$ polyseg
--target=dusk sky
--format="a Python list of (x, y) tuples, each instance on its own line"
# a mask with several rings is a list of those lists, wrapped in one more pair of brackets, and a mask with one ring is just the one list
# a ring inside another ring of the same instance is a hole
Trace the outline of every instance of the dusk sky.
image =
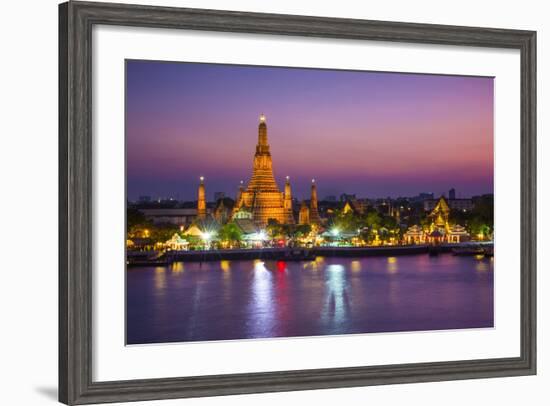
[(182, 200), (195, 200), (199, 176), (204, 176), (208, 201), (213, 199), (214, 192), (222, 191), (234, 199), (240, 179), (248, 182), (252, 173), (252, 165), (258, 133), (259, 113), (265, 113), (275, 177), (282, 191), (285, 175), (290, 176), (294, 196), (300, 199), (308, 198), (311, 179), (316, 178), (320, 198), (343, 193), (355, 193), (359, 197), (414, 196), (421, 192), (445, 193), (453, 186), (461, 197), (493, 192), (493, 78), (347, 71), (139, 61), (127, 61), (126, 133), (127, 139), (127, 194), (131, 201), (139, 196), (170, 197)]

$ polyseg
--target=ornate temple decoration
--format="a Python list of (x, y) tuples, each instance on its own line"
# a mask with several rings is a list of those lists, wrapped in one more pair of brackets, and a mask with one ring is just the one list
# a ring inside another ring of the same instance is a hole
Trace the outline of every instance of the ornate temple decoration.
[(416, 225), (412, 225), (414, 226), (409, 227), (405, 233), (404, 232), (403, 238), (406, 244), (417, 244), (424, 243), (425, 241), (425, 234), (423, 230), (420, 226)]
[(448, 234), (447, 235), (447, 242), (452, 243), (458, 243), (467, 241), (470, 239), (470, 235), (463, 226), (456, 224), (452, 226)]
[(430, 231), (434, 231), (436, 230), (442, 233), (447, 233), (449, 230), (449, 219), (450, 209), (448, 204), (445, 198), (441, 196), (436, 205), (429, 215), (431, 222)]

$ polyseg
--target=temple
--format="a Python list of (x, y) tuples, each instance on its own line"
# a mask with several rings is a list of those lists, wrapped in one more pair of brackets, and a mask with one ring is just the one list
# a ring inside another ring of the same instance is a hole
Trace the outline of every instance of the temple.
[[(293, 208), (292, 192), (289, 175), (285, 178), (284, 193), (280, 191), (274, 177), (272, 159), (267, 134), (267, 128), (265, 115), (261, 114), (258, 130), (258, 140), (253, 161), (253, 169), (252, 176), (247, 186), (241, 180), (233, 208), (227, 207), (223, 199), (218, 202), (211, 215), (218, 223), (223, 224), (232, 220), (245, 220), (250, 221), (257, 227), (264, 227), (272, 220), (276, 221), (281, 224), (296, 224), (295, 215)], [(311, 197), (308, 205), (304, 202), (298, 214), (298, 224), (321, 225), (321, 220), (318, 208), (317, 187), (314, 179), (312, 179), (311, 190)], [(205, 195), (204, 177), (201, 177), (198, 189), (197, 208), (197, 220), (205, 220), (207, 216), (207, 205)]]
[(289, 223), (293, 222), (289, 179), (285, 185), (285, 192), (289, 196), (285, 196), (279, 189), (276, 183), (273, 173), (272, 160), (267, 135), (267, 128), (265, 115), (261, 114), (258, 132), (258, 141), (253, 162), (253, 171), (251, 179), (246, 189), (240, 188), (239, 195), (234, 210), (234, 217), (242, 216), (243, 211), (251, 213), (254, 223), (259, 226), (265, 226), (270, 219), (278, 221), (280, 223)]
[(432, 232), (437, 231), (443, 234), (447, 233), (450, 229), (449, 224), (449, 219), (450, 209), (448, 204), (445, 198), (441, 196), (434, 208), (429, 215), (431, 222), (430, 231)]
[(206, 217), (206, 199), (205, 194), (204, 177), (200, 176), (200, 182), (198, 190), (197, 203), (197, 216), (199, 220), (204, 220)]
[(321, 222), (318, 210), (318, 205), (317, 190), (316, 186), (315, 179), (312, 179), (311, 190), (311, 195), (309, 211), (309, 222), (312, 224), (317, 224), (317, 226)]
[(424, 229), (416, 225), (410, 226), (403, 236), (404, 242), (408, 244), (429, 243), (436, 244), (445, 242), (452, 243), (458, 243), (470, 240), (470, 235), (463, 226), (456, 224), (450, 225), (450, 217), (451, 209), (445, 197), (441, 196), (438, 200), (435, 206), (427, 216), (430, 222), (429, 226)]

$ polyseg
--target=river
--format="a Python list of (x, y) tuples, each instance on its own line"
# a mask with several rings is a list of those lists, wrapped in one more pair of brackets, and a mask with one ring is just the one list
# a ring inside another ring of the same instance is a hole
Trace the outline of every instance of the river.
[(410, 255), (393, 257), (325, 258), (319, 257), (314, 261), (289, 262), (252, 260), (195, 262), (176, 262), (169, 266), (131, 268), (127, 270), (127, 344), (134, 344), (307, 336), (493, 327), (493, 258), (454, 256), (447, 253), (438, 256)]

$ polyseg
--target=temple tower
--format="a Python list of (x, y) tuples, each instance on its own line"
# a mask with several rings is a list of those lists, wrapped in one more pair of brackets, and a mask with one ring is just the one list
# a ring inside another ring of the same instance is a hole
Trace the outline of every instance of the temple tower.
[(265, 192), (280, 193), (273, 174), (272, 161), (269, 143), (268, 145), (266, 119), (265, 115), (261, 114), (258, 130), (258, 141), (253, 162), (253, 174), (247, 189), (248, 192), (260, 191)]
[(246, 189), (242, 193), (242, 201), (235, 206), (238, 211), (243, 205), (252, 211), (254, 223), (259, 226), (265, 226), (270, 218), (282, 223), (287, 222), (287, 217), (284, 205), (284, 197), (277, 185), (273, 174), (272, 161), (267, 135), (266, 117), (262, 114), (260, 117), (260, 121), (258, 129), (258, 141), (253, 162), (253, 171), (251, 179)]
[(284, 221), (288, 224), (294, 224), (294, 220), (292, 206), (292, 199), (291, 188), (289, 178), (289, 176), (286, 176), (284, 195), (284, 208), (286, 217), (286, 221)]
[(239, 188), (236, 200), (235, 202), (236, 202), (234, 209), (234, 211), (235, 211), (243, 205), (243, 194), (245, 190), (244, 186), (244, 182), (242, 179), (239, 184)]
[(312, 179), (311, 190), (310, 208), (309, 213), (309, 221), (313, 224), (319, 224), (320, 222), (320, 217), (318, 211), (318, 206), (317, 191), (316, 186), (315, 179)]
[(205, 192), (204, 177), (200, 176), (200, 183), (198, 189), (197, 210), (197, 218), (202, 220), (206, 218), (206, 201)]
[(307, 205), (305, 201), (302, 201), (302, 202), (299, 213), (299, 224), (301, 225), (310, 224), (310, 210)]

